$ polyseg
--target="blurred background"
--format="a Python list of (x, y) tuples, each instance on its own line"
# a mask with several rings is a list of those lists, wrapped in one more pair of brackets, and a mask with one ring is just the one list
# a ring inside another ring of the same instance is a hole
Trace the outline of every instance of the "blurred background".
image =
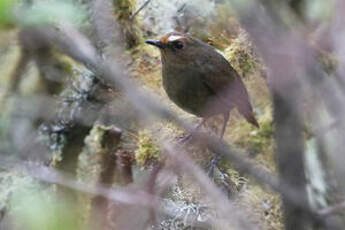
[[(345, 54), (345, 4), (343, 0), (81, 0), (0, 0), (0, 229), (9, 230), (22, 229), (35, 230), (74, 229), (161, 229), (267, 229), (272, 230), (345, 229), (345, 154), (342, 144), (345, 140), (345, 71), (343, 67)], [(159, 50), (145, 43), (145, 39), (158, 39), (171, 31), (178, 31), (196, 37), (212, 46), (228, 60), (241, 77), (247, 88), (260, 129), (250, 125), (233, 110), (223, 141), (216, 137), (223, 121), (221, 116), (212, 117), (200, 131), (202, 135), (187, 143), (180, 141), (201, 119), (183, 111), (169, 100), (162, 86), (162, 70)], [(217, 153), (220, 158), (217, 166), (210, 171), (209, 163)]]

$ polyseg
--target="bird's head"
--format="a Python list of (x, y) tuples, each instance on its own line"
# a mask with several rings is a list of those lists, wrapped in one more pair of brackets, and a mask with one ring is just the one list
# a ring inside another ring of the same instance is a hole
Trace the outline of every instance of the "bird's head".
[(163, 64), (168, 63), (183, 64), (187, 64), (194, 61), (195, 59), (200, 57), (200, 55), (203, 55), (203, 43), (199, 40), (188, 35), (177, 32), (172, 32), (165, 35), (158, 40), (147, 40), (146, 43), (155, 46), (159, 48), (161, 52), (162, 60)]

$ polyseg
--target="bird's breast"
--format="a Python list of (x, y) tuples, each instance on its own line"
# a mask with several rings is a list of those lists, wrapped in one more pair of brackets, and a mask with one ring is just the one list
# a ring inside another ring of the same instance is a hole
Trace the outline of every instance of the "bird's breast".
[(209, 102), (214, 96), (211, 91), (207, 88), (202, 79), (202, 76), (195, 71), (187, 68), (182, 68), (167, 66), (163, 66), (163, 86), (169, 98), (176, 104), (181, 108), (186, 111), (200, 117), (204, 117), (212, 114), (215, 111), (207, 111), (207, 106)]

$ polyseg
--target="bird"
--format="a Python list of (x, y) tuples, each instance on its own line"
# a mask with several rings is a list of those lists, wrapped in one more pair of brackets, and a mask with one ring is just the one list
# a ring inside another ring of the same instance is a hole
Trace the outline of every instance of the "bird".
[(190, 35), (177, 32), (171, 32), (166, 34), (158, 40), (146, 40), (145, 42), (156, 47), (160, 50), (162, 66), (162, 74), (163, 86), (170, 100), (185, 111), (203, 119), (194, 130), (198, 130), (206, 121), (209, 118), (216, 115), (222, 114), (224, 119), (223, 125), (220, 134), (220, 139), (224, 139), (223, 138), (230, 115), (230, 111), (235, 108), (249, 123), (259, 128), (259, 125), (254, 115), (247, 90), (241, 78), (237, 72), (225, 58), (210, 45)]

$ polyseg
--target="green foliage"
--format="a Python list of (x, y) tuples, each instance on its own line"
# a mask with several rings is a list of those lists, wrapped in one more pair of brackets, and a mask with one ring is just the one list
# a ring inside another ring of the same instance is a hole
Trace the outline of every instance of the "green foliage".
[(12, 15), (14, 7), (15, 7), (18, 1), (16, 0), (0, 0), (0, 28), (5, 28), (12, 27), (13, 25), (13, 15)]
[(71, 1), (60, 1), (57, 0), (53, 1), (40, 1), (33, 6), (29, 8), (27, 7), (18, 9), (22, 16), (18, 19), (18, 23), (23, 26), (28, 26), (44, 24), (59, 23), (64, 23), (66, 22), (74, 24), (80, 24), (85, 18), (85, 13), (83, 10), (82, 6), (76, 4)]
[(33, 189), (22, 189), (15, 192), (11, 201), (11, 206), (13, 207), (12, 214), (16, 220), (14, 224), (18, 229), (37, 230), (58, 230), (62, 229), (69, 230), (76, 230), (81, 229), (78, 225), (78, 219), (74, 208), (58, 199), (54, 193), (42, 190), (38, 187)]
[(0, 172), (0, 210), (5, 209), (10, 221), (12, 222), (8, 223), (13, 226), (13, 229), (40, 230), (57, 230), (61, 229), (72, 230), (82, 229), (78, 227), (78, 219), (74, 208), (69, 206), (66, 202), (63, 202), (57, 198), (52, 186), (48, 186), (42, 185), (30, 177), (18, 172), (10, 171), (8, 172)]
[(11, 28), (15, 26), (33, 26), (45, 24), (50, 24), (65, 23), (67, 22), (71, 24), (78, 25), (86, 19), (86, 14), (82, 6), (77, 4), (73, 1), (65, 0), (37, 1), (31, 5), (29, 4), (22, 4), (20, 0), (0, 0), (0, 27), (9, 27)]

